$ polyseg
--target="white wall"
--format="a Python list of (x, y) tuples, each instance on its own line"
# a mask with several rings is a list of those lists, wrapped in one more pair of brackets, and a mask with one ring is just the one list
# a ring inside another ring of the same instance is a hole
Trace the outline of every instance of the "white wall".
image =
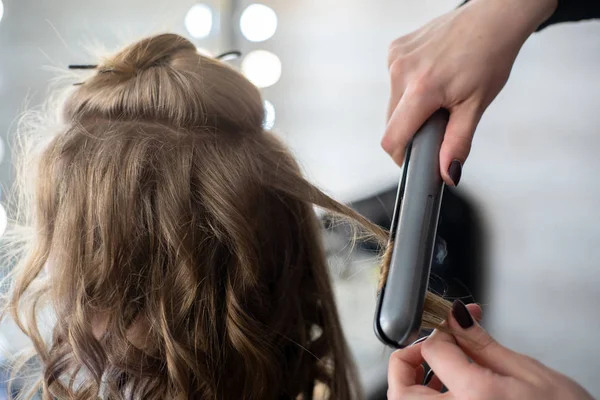
[(476, 196), (487, 217), (491, 234), (491, 270), (488, 326), (507, 344), (538, 358), (573, 377), (590, 389), (595, 396), (600, 396), (600, 383), (597, 379), (597, 372), (600, 368), (600, 346), (597, 341), (600, 323), (597, 317), (600, 303), (600, 264), (597, 257), (600, 244), (600, 190), (597, 185), (600, 143), (600, 25), (596, 22), (551, 28), (531, 39), (524, 48), (505, 91), (491, 108), (480, 126), (471, 161), (467, 166), (463, 186)]
[[(276, 130), (286, 137), (314, 181), (340, 199), (347, 200), (368, 196), (397, 181), (397, 168), (380, 148), (379, 143), (383, 131), (388, 89), (386, 57), (388, 45), (395, 36), (409, 31), (441, 11), (452, 7), (452, 1), (377, 1), (355, 0), (341, 2), (333, 0), (265, 1), (279, 13), (279, 30), (271, 41), (260, 44), (239, 43), (242, 49), (265, 48), (279, 54), (283, 64), (283, 77), (277, 85), (264, 90), (265, 96), (272, 101), (277, 109)], [(248, 4), (252, 1), (244, 0), (240, 4)]]

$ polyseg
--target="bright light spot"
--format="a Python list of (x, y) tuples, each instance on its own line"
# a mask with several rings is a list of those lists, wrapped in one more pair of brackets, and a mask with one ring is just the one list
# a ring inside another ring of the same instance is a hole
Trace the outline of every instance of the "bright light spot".
[(275, 109), (273, 105), (270, 101), (266, 100), (264, 101), (265, 117), (265, 118), (263, 122), (263, 127), (267, 130), (271, 130), (275, 124), (275, 120), (276, 116)]
[(208, 57), (214, 57), (214, 55), (208, 50), (207, 49), (198, 47), (197, 50), (198, 53), (203, 56)]
[(0, 203), (0, 236), (2, 236), (4, 234), (7, 227), (7, 222), (8, 224), (7, 218), (7, 214), (5, 208)]
[(263, 50), (257, 50), (249, 53), (242, 62), (241, 67), (243, 73), (253, 84), (260, 88), (265, 88), (274, 85), (280, 79), (282, 71), (282, 67), (280, 59), (273, 53)]
[(1, 21), (3, 16), (4, 10), (4, 8), (2, 0), (0, 0), (0, 19)]
[(248, 41), (259, 42), (270, 39), (276, 32), (278, 21), (277, 15), (273, 9), (265, 5), (259, 4), (251, 4), (243, 12), (240, 19), (240, 28), (242, 33)]
[(191, 36), (198, 39), (207, 37), (211, 32), (213, 24), (213, 13), (209, 6), (205, 4), (196, 4), (190, 8), (185, 18), (185, 26)]

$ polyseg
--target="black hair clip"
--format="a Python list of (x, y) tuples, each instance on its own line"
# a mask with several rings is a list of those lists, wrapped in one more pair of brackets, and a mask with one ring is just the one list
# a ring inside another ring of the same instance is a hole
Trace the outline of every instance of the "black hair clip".
[[(78, 64), (68, 65), (68, 69), (75, 70), (88, 70), (95, 69), (99, 66), (97, 65), (92, 65)], [(77, 82), (79, 83), (74, 83), (73, 86), (79, 86), (84, 84), (84, 82)]]
[[(233, 60), (238, 58), (242, 56), (242, 52), (235, 50), (231, 50), (233, 51), (228, 51), (220, 54), (215, 57), (218, 60), (225, 62)], [(68, 66), (68, 69), (75, 70), (88, 70), (97, 69), (99, 65), (83, 64), (73, 64)], [(108, 68), (106, 69), (97, 70), (99, 74), (110, 72), (114, 72), (113, 69)], [(74, 83), (74, 86), (79, 86), (84, 84), (84, 82)]]
[[(242, 52), (235, 50), (231, 50), (233, 51), (229, 51), (219, 54), (215, 58), (221, 61), (229, 61), (238, 58), (242, 56)], [(86, 70), (97, 69), (99, 65), (83, 64), (73, 64), (68, 66), (68, 69), (82, 70)], [(101, 73), (108, 72), (112, 71), (108, 69), (106, 70), (102, 70), (98, 71)]]
[(84, 70), (91, 69), (95, 69), (99, 66), (97, 65), (70, 65), (69, 64), (68, 69), (86, 69)]
[(242, 56), (242, 52), (235, 50), (231, 51), (228, 51), (218, 55), (215, 58), (221, 61), (229, 61), (235, 59), (236, 59)]
[[(70, 69), (89, 70), (96, 69), (98, 74), (102, 74), (112, 72), (114, 72), (114, 69), (110, 68), (108, 68), (98, 69), (99, 65), (70, 65), (69, 64), (68, 69)], [(83, 85), (84, 83), (85, 82), (81, 82), (73, 84), (75, 86)]]

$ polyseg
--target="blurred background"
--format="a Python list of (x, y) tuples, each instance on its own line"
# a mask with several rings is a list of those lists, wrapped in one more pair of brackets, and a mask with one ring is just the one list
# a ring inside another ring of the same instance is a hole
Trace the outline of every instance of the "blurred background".
[[(262, 90), (268, 114), (264, 125), (281, 135), (292, 148), (310, 179), (337, 199), (349, 203), (377, 223), (387, 226), (393, 207), (399, 169), (380, 148), (388, 90), (386, 62), (388, 43), (459, 4), (449, 0), (264, 0), (257, 2), (242, 0), (0, 0), (0, 181), (3, 205), (13, 180), (11, 149), (20, 113), (39, 106), (47, 94), (50, 80), (69, 64), (95, 64), (88, 50), (101, 45), (109, 50), (142, 36), (170, 30), (192, 39), (203, 53), (214, 55), (230, 50), (240, 50), (244, 56), (232, 62)], [(598, 308), (600, 304), (600, 186), (595, 184), (600, 166), (600, 23), (590, 22), (553, 26), (533, 36), (524, 46), (505, 89), (484, 115), (459, 190), (446, 191), (439, 234), (448, 248), (448, 260), (438, 274), (448, 282), (458, 281), (484, 305), (484, 325), (504, 344), (525, 353), (574, 378), (596, 396), (600, 396), (600, 356)], [(350, 251), (345, 231), (331, 228), (324, 233), (346, 334), (358, 363), (364, 386), (370, 399), (384, 398), (386, 365), (389, 351), (379, 344), (372, 331), (377, 275), (374, 253), (367, 244)], [(27, 345), (12, 325), (0, 326), (0, 346), (6, 356)], [(0, 206), (0, 234), (6, 227), (6, 210)]]

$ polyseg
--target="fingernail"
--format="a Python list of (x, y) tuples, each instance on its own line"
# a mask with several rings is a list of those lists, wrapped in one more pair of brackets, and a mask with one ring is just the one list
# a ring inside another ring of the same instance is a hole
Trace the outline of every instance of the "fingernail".
[(459, 183), (461, 178), (462, 172), (462, 165), (460, 161), (458, 160), (453, 160), (448, 170), (448, 174), (456, 187)]
[(467, 329), (473, 326), (474, 322), (472, 317), (465, 305), (459, 300), (455, 300), (452, 305), (452, 314), (458, 323), (463, 329)]
[(429, 370), (429, 371), (425, 377), (423, 383), (424, 386), (427, 386), (431, 381), (435, 374), (433, 370)]

